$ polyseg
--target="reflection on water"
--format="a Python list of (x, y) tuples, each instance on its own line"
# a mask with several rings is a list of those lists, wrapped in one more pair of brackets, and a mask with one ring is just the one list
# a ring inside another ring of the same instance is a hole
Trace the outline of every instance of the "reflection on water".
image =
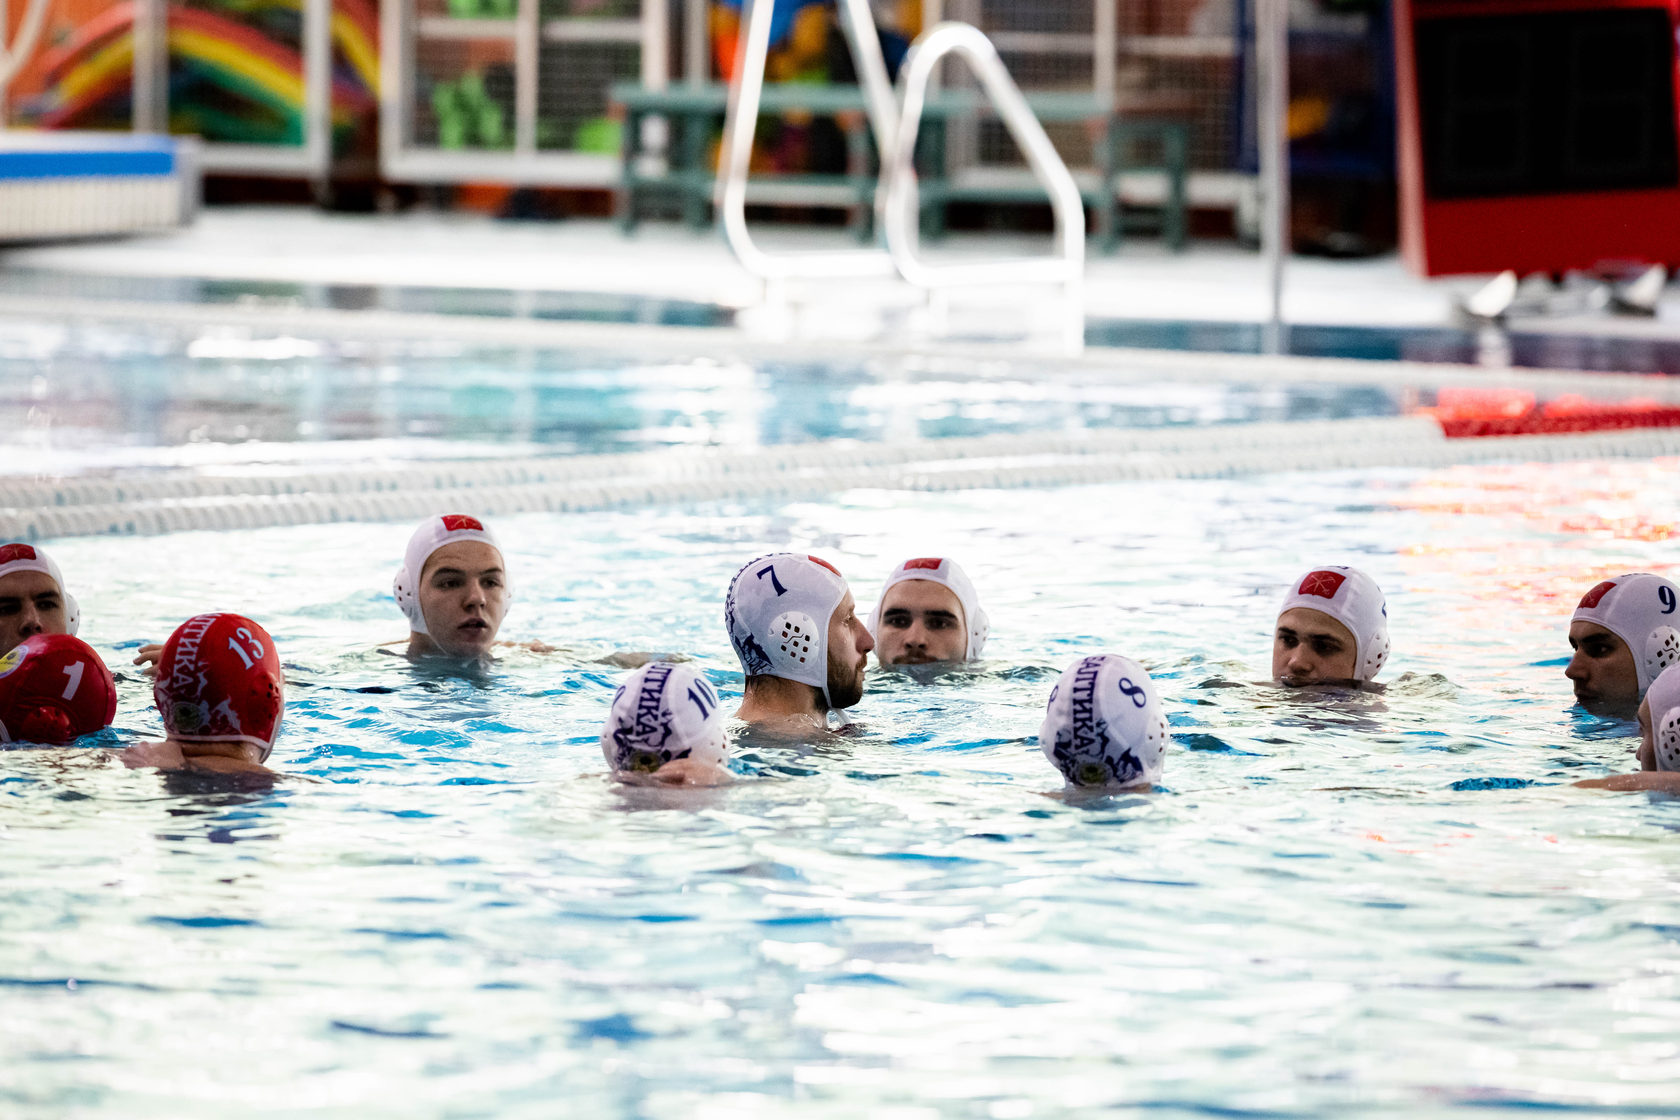
[(174, 466), (249, 472), (332, 461), (401, 463), (417, 458), (641, 450), (677, 446), (725, 446), (735, 449), (838, 438), (884, 440), (1019, 432), (1398, 415), (1408, 397), (1403, 391), (1367, 386), (1306, 383), (1208, 384), (1143, 381), (1108, 370), (1050, 363), (946, 362), (913, 357), (842, 362), (742, 361), (702, 350), (691, 358), (608, 357), (533, 347), (484, 347), (434, 341), (321, 341), (219, 328), (183, 333), (166, 328), (89, 328), (44, 324), (11, 326), (0, 337), (0, 420), (22, 458), (5, 472), (42, 475)]
[[(208, 1112), (283, 1099), (287, 1110), (401, 1115), (596, 1115), (865, 1115), (911, 1105), (959, 1116), (1027, 1116), (1137, 1106), (1172, 1114), (1433, 1115), (1460, 1106), (1643, 1112), (1669, 1108), (1680, 1007), (1672, 981), (1676, 806), (1659, 798), (1574, 791), (1566, 782), (1632, 765), (1632, 726), (1578, 714), (1561, 673), (1568, 588), (1591, 585), (1589, 571), (1664, 567), (1672, 542), (1578, 526), (1613, 513), (1631, 525), (1671, 515), (1674, 461), (1421, 473), (1414, 470), (942, 495), (856, 492), (835, 501), (513, 517), (500, 524), (516, 592), (505, 637), (544, 639), (568, 653), (514, 653), (477, 678), (437, 674), (373, 650), (402, 629), (386, 589), (409, 526), (350, 525), (53, 544), (84, 605), (86, 636), (108, 655), (209, 605), (252, 613), (276, 635), (292, 681), (285, 729), (271, 764), (289, 776), (265, 795), (195, 790), (117, 765), (105, 749), (0, 752), (0, 986), (1, 1098), (15, 1114), (172, 1114), (186, 1084)], [(595, 660), (614, 649), (680, 650), (732, 697), (742, 684), (721, 625), (721, 592), (742, 556), (775, 547), (814, 551), (839, 563), (865, 607), (902, 557), (950, 551), (973, 573), (994, 624), (985, 664), (954, 673), (877, 672), (848, 732), (813, 744), (742, 742), (731, 787), (673, 792), (609, 780), (596, 736), (621, 671)], [(1046, 693), (1061, 667), (1095, 649), (1137, 656), (1159, 680), (1175, 736), (1160, 795), (1063, 800), (1035, 741)], [(1287, 579), (1321, 560), (1355, 561), (1386, 589), (1395, 651), (1380, 692), (1316, 695), (1263, 683), (1272, 615)], [(122, 680), (118, 740), (158, 733), (143, 680)], [(1547, 501), (1539, 516), (1500, 504), (1518, 476)], [(247, 1056), (208, 1064), (205, 1038)]]

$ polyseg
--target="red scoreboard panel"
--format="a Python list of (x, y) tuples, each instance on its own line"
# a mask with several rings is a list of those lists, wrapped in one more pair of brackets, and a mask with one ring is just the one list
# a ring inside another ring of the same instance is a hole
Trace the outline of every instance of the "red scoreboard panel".
[(1426, 275), (1515, 270), (1520, 273), (1583, 269), (1611, 261), (1680, 265), (1680, 47), (1680, 0), (1395, 0), (1402, 250), (1410, 267)]

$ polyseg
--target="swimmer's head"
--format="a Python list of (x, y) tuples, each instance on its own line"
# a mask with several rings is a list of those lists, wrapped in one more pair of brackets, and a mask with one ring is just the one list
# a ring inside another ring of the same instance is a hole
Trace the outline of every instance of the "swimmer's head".
[(153, 697), (170, 740), (185, 743), (242, 743), (259, 749), (259, 762), (267, 759), (279, 730), (284, 707), (284, 675), (272, 637), (257, 623), (236, 614), (216, 613), (196, 616), (179, 626), (165, 643), (158, 665)]
[(1641, 706), (1640, 719), (1642, 736), (1641, 755), (1650, 759), (1657, 771), (1680, 771), (1680, 665), (1663, 670), (1652, 683)]
[(393, 592), (415, 635), (423, 636), (429, 646), (446, 655), (466, 658), (486, 656), (493, 646), (509, 600), (508, 579), (500, 546), (483, 522), (461, 513), (429, 517), (416, 529), (407, 546), (404, 562), (393, 582)]
[(989, 630), (989, 618), (979, 603), (975, 587), (957, 562), (949, 558), (916, 558), (902, 562), (888, 577), (880, 598), (870, 616), (868, 627), (875, 640), (877, 660), (884, 665), (975, 660), (981, 656)]
[(79, 608), (74, 598), (66, 591), (62, 575), (56, 563), (41, 548), (23, 543), (0, 544), (0, 654), (6, 653), (34, 634), (76, 634), (79, 627)]
[(816, 556), (779, 552), (757, 558), (740, 569), (731, 580), (725, 602), (725, 624), (746, 678), (772, 676), (818, 688), (827, 707), (843, 710), (862, 698), (867, 655), (875, 644), (856, 613), (852, 592), (836, 568)]
[(60, 634), (34, 634), (0, 656), (0, 742), (22, 741), (62, 745), (111, 725), (116, 713), (116, 693), (112, 674), (94, 650), (75, 636)]
[(704, 676), (684, 666), (654, 661), (635, 671), (617, 691), (600, 738), (603, 755), (612, 770), (653, 772), (672, 760), (686, 758), (719, 766), (726, 764), (729, 752), (717, 692)]
[(1050, 697), (1039, 735), (1039, 747), (1072, 786), (1122, 788), (1156, 783), (1160, 779), (1169, 732), (1159, 696), (1148, 673), (1132, 659), (1116, 655), (1094, 655), (1077, 661), (1061, 675)]
[(1569, 640), (1575, 652), (1566, 670), (1578, 700), (1585, 705), (1631, 710), (1659, 674), (1680, 661), (1680, 588), (1666, 578), (1648, 573), (1628, 573), (1600, 583), (1587, 592), (1571, 617)]
[(1280, 608), (1274, 635), (1272, 674), (1275, 679), (1294, 685), (1328, 682), (1368, 682), (1375, 679), (1387, 659), (1390, 647), (1384, 596), (1373, 579), (1360, 570), (1344, 566), (1326, 566), (1312, 570), (1293, 583)]

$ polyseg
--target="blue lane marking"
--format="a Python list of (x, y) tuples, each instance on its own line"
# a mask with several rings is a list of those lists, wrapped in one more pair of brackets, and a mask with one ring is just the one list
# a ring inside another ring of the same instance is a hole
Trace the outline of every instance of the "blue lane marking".
[(128, 176), (169, 176), (175, 172), (174, 151), (164, 150), (124, 151), (120, 150), (47, 152), (43, 151), (0, 151), (0, 180)]

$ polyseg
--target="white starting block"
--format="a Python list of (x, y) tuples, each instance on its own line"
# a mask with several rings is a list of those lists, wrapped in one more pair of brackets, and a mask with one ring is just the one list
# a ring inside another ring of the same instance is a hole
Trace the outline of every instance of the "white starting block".
[(174, 228), (191, 223), (198, 210), (201, 188), (197, 141), (193, 138), (121, 133), (0, 131), (0, 244), (123, 234)]

